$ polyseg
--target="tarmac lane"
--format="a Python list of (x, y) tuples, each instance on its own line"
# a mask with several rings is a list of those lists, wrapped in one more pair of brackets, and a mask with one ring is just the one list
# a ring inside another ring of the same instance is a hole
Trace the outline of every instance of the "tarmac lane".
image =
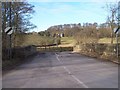
[(25, 63), (19, 66), (13, 70), (6, 74), (2, 76), (2, 87), (5, 88), (118, 88), (118, 65), (111, 62), (106, 61), (98, 60), (94, 58), (84, 56), (76, 53), (68, 52), (48, 52), (44, 53), (40, 53), (36, 55), (32, 61)]

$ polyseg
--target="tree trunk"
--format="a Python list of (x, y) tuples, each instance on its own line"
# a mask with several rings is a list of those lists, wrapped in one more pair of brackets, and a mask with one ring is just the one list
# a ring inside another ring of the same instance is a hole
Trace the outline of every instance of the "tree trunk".
[(113, 35), (114, 23), (114, 17), (115, 13), (116, 12), (112, 11), (112, 16), (111, 29), (111, 44), (113, 44)]

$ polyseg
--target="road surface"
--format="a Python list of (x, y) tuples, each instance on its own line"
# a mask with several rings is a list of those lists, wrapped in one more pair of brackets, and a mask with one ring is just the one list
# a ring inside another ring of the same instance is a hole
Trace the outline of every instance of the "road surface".
[(44, 53), (40, 53), (35, 56), (30, 62), (25, 63), (19, 66), (13, 70), (3, 76), (3, 85), (2, 83), (3, 88), (118, 88), (118, 65), (111, 62), (101, 61), (103, 60), (98, 60), (94, 58), (87, 57), (82, 55), (70, 52), (56, 52), (58, 53), (52, 52), (48, 52)]

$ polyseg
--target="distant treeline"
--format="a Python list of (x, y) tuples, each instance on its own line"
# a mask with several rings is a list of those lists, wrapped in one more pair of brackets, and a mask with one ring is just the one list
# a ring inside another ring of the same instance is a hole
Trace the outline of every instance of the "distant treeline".
[[(75, 34), (79, 32), (82, 30), (90, 29), (87, 31), (84, 32), (89, 33), (90, 31), (89, 30), (94, 29), (95, 30), (99, 32), (100, 32), (99, 35), (99, 37), (111, 37), (110, 32), (111, 34), (110, 25), (107, 23), (103, 23), (98, 25), (98, 23), (94, 22), (96, 23), (83, 23), (83, 25), (80, 24), (82, 23), (75, 24), (71, 24), (57, 25), (49, 27), (48, 29), (44, 31), (38, 32), (39, 35), (44, 36), (53, 36), (53, 37), (57, 34), (59, 34), (63, 33), (65, 37), (69, 37), (77, 35)], [(115, 26), (117, 26), (116, 23)]]
[[(83, 23), (83, 25), (80, 24), (82, 23), (75, 24), (71, 24), (57, 25), (49, 27), (48, 29), (44, 31), (38, 32), (39, 35), (44, 36), (49, 36), (54, 37), (59, 34), (63, 34), (63, 36), (68, 37), (74, 37), (78, 43), (84, 43), (89, 41), (90, 42), (96, 42), (98, 39), (103, 38), (111, 38), (111, 36), (112, 34), (114, 38), (115, 36), (116, 35), (112, 33), (114, 33), (112, 29), (111, 31), (111, 25), (109, 23), (105, 23), (99, 24), (95, 22), (96, 23)], [(114, 24), (114, 27), (117, 27), (117, 24)]]

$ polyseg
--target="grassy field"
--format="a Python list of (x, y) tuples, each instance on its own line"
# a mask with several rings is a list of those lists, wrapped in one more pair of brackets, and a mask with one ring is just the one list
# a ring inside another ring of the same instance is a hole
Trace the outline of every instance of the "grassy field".
[(73, 47), (75, 45), (75, 41), (73, 37), (62, 37), (61, 40), (61, 45), (60, 43), (59, 47)]
[[(62, 37), (61, 40), (61, 45), (60, 43), (59, 47), (67, 47), (72, 46), (73, 47), (74, 46), (76, 41), (75, 40), (73, 37)], [(107, 44), (111, 43), (111, 38), (102, 38), (98, 40), (98, 43), (107, 43)], [(113, 41), (113, 43), (116, 43), (116, 38), (114, 38)], [(120, 37), (119, 39), (119, 44), (120, 42)]]
[[(58, 46), (64, 46), (62, 47), (67, 46), (74, 46), (76, 41), (75, 40), (73, 37), (62, 37), (61, 40), (61, 44)], [(102, 38), (98, 40), (98, 43), (109, 43), (107, 44), (111, 43), (111, 38)], [(114, 38), (113, 41), (113, 43), (116, 43), (116, 38)], [(118, 41), (120, 44), (120, 38), (119, 36)]]
[[(35, 35), (24, 35), (24, 41), (18, 39), (19, 41), (17, 42), (22, 41), (22, 43), (21, 44), (17, 44), (21, 46), (36, 45), (45, 45), (54, 44), (55, 42), (54, 41), (55, 39), (51, 37), (49, 37), (41, 36), (37, 34)], [(72, 37), (62, 37), (61, 40), (61, 44), (57, 46), (60, 47), (71, 47), (75, 46), (76, 40)], [(98, 43), (111, 43), (111, 38), (102, 38), (98, 40)], [(116, 43), (116, 38), (114, 38), (114, 43)], [(119, 38), (119, 44), (120, 42), (120, 36)]]
[[(35, 45), (44, 45), (53, 44), (54, 42), (54, 38), (50, 37), (41, 36), (36, 34), (37, 35), (26, 35), (22, 36), (25, 38), (23, 40), (25, 41), (21, 41), (23, 42), (19, 45), (22, 46)], [(22, 40), (16, 39), (19, 40), (18, 42)]]
[[(99, 39), (98, 43), (111, 43), (111, 38), (102, 38), (100, 39)], [(114, 38), (113, 41), (114, 45), (116, 42), (116, 38)], [(118, 41), (120, 44), (120, 38), (119, 36)]]
[[(51, 37), (47, 37), (38, 35), (39, 34), (34, 35), (30, 34), (32, 35), (24, 35), (22, 36), (24, 39), (23, 40), (21, 39), (22, 40), (18, 39), (22, 37), (20, 36), (21, 37), (17, 37), (16, 39), (17, 41), (15, 42), (19, 42), (17, 43), (21, 42), (23, 43), (17, 45), (23, 46), (34, 45), (44, 45), (55, 44), (55, 38)], [(62, 47), (67, 47), (74, 46), (75, 45), (75, 41), (73, 37), (62, 37), (61, 40), (61, 44), (57, 46)]]

